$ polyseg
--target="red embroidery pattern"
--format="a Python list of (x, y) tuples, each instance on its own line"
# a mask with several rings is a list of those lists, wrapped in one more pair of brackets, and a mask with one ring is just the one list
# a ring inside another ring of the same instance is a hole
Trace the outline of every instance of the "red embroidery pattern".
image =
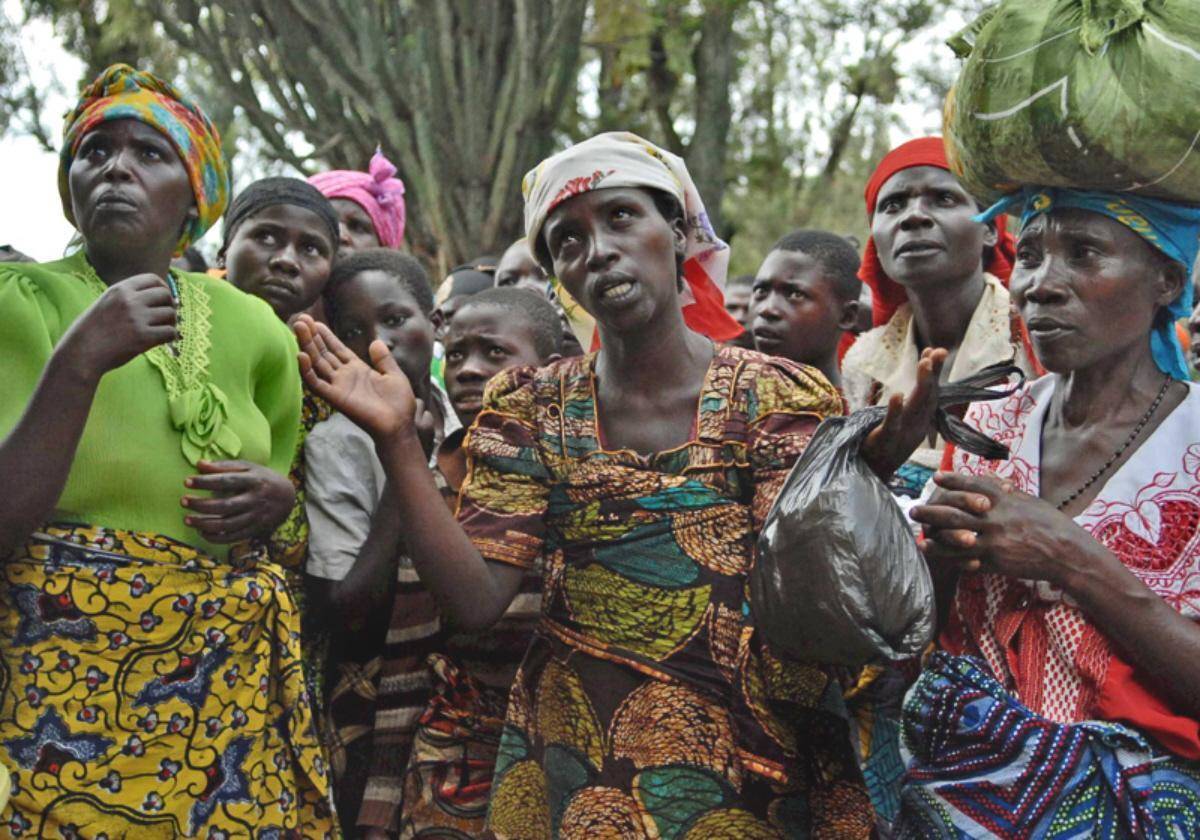
[[(1110, 642), (1061, 591), (1044, 582), (1025, 581), (986, 574), (960, 584), (946, 646), (983, 657), (999, 680), (1032, 710), (1056, 722), (1075, 722), (1089, 718), (1114, 652)], [(1185, 444), (1180, 435), (1193, 433), (1196, 423), (1172, 423), (1169, 417), (1154, 435), (1113, 477), (1077, 522), (1116, 555), (1147, 586), (1185, 616), (1200, 620), (1200, 443)], [(1035, 407), (1049, 399), (1051, 383), (1042, 379), (1000, 404), (975, 404), (966, 414), (967, 423), (1009, 446), (1013, 454), (1009, 461), (987, 461), (960, 451), (955, 454), (954, 469), (969, 474), (992, 474), (1012, 481), (1021, 491), (1038, 494), (1041, 414), (1033, 417)]]

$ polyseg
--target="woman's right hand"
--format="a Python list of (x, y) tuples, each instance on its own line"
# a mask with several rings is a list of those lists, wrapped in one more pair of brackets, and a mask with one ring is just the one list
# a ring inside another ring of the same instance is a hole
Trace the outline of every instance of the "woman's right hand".
[(75, 370), (85, 372), (97, 382), (105, 373), (121, 366), (155, 346), (175, 340), (178, 336), (176, 305), (169, 287), (161, 277), (150, 273), (134, 275), (111, 285), (72, 325), (60, 344), (60, 348), (73, 355), (72, 365)]
[(312, 390), (366, 431), (378, 442), (415, 432), (416, 399), (408, 380), (382, 341), (374, 341), (369, 348), (373, 367), (361, 360), (338, 339), (326, 325), (317, 322), (307, 315), (300, 315), (293, 324), (301, 350), (299, 358), (301, 373)]

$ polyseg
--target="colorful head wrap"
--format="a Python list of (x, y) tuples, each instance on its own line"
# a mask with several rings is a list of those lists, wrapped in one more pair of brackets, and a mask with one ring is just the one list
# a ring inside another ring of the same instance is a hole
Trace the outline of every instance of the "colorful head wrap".
[(370, 162), (368, 172), (348, 170), (333, 170), (310, 176), (307, 181), (329, 199), (342, 198), (350, 200), (361, 206), (371, 219), (381, 245), (390, 248), (397, 248), (402, 244), (406, 221), (405, 188), (403, 182), (395, 176), (397, 168), (377, 149)]
[(113, 120), (136, 119), (161, 132), (172, 143), (188, 173), (199, 215), (183, 233), (176, 249), (176, 255), (202, 236), (222, 215), (229, 200), (230, 180), (218, 130), (199, 107), (170, 84), (149, 73), (136, 70), (126, 64), (113, 64), (82, 91), (78, 103), (65, 117), (59, 171), (59, 190), (66, 217), (74, 226), (75, 222), (69, 188), (68, 173), (82, 139), (100, 123)]
[[(950, 171), (942, 138), (937, 136), (914, 139), (898, 146), (884, 157), (867, 183), (864, 196), (869, 220), (873, 219), (879, 192), (889, 179), (899, 172), (911, 168), (930, 166)], [(886, 324), (900, 306), (907, 302), (905, 289), (886, 274), (879, 259), (873, 238), (869, 237), (865, 247), (859, 278), (872, 290), (873, 326)], [(1015, 258), (1015, 239), (1008, 233), (1004, 217), (995, 218), (997, 242), (985, 259), (985, 269), (997, 277), (1007, 286)]]
[(328, 199), (320, 191), (304, 180), (290, 177), (267, 177), (254, 182), (241, 191), (232, 201), (225, 219), (222, 251), (226, 248), (242, 222), (267, 207), (285, 204), (300, 207), (312, 212), (321, 218), (330, 236), (333, 252), (338, 251), (340, 222), (338, 215)]
[(1045, 187), (1027, 187), (1002, 199), (978, 217), (981, 221), (997, 217), (1011, 208), (1021, 207), (1021, 229), (1035, 217), (1059, 209), (1075, 208), (1093, 212), (1113, 219), (1129, 228), (1170, 259), (1181, 264), (1186, 272), (1184, 286), (1179, 296), (1167, 307), (1168, 317), (1159, 319), (1151, 334), (1152, 355), (1159, 369), (1172, 377), (1184, 381), (1189, 381), (1188, 367), (1175, 325), (1176, 320), (1189, 316), (1193, 305), (1192, 273), (1200, 248), (1200, 206), (1117, 193)]
[(526, 236), (536, 252), (541, 230), (550, 213), (565, 200), (595, 189), (630, 187), (659, 190), (675, 197), (684, 211), (687, 238), (683, 267), (686, 288), (682, 296), (684, 320), (691, 329), (717, 341), (727, 341), (741, 334), (744, 329), (725, 311), (722, 291), (729, 259), (729, 247), (718, 238), (712, 227), (700, 196), (682, 159), (629, 132), (608, 132), (579, 143), (545, 160), (527, 174), (523, 180)]

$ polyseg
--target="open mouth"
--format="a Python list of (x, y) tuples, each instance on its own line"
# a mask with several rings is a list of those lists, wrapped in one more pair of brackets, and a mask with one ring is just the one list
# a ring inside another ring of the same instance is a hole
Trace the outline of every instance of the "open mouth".
[(604, 303), (620, 303), (632, 297), (636, 291), (636, 283), (624, 275), (607, 275), (602, 277), (596, 282), (594, 295), (597, 300)]
[(776, 346), (782, 342), (782, 336), (775, 330), (768, 328), (754, 328), (752, 331), (753, 338), (756, 345)]
[(895, 257), (917, 257), (930, 256), (944, 250), (943, 246), (939, 243), (927, 240), (919, 240), (905, 243), (894, 250)]

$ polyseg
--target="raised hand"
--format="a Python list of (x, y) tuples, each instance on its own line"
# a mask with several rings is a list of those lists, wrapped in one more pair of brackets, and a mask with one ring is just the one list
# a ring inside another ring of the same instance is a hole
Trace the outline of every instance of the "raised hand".
[(77, 319), (64, 336), (59, 346), (62, 351), (70, 354), (73, 366), (97, 381), (107, 372), (123, 365), (152, 347), (175, 340), (178, 336), (176, 325), (176, 305), (168, 285), (161, 277), (153, 274), (138, 274), (113, 284)]
[(949, 352), (939, 348), (928, 348), (921, 353), (917, 374), (917, 381), (907, 399), (899, 394), (893, 395), (889, 401), (884, 421), (868, 434), (859, 452), (875, 474), (886, 481), (902, 465), (932, 432), (937, 407), (939, 377)]
[(246, 461), (200, 461), (197, 465), (200, 474), (185, 479), (185, 486), (191, 490), (211, 491), (212, 497), (186, 495), (181, 498), (181, 505), (189, 511), (184, 522), (196, 529), (209, 543), (228, 544), (255, 537), (267, 538), (287, 518), (295, 504), (295, 491), (289, 479), (262, 465)]
[(311, 389), (371, 435), (377, 442), (413, 432), (415, 425), (416, 399), (408, 380), (382, 341), (374, 341), (370, 346), (371, 366), (360, 359), (341, 342), (326, 325), (316, 322), (308, 315), (302, 315), (292, 324), (300, 345), (299, 363), (302, 375)]

